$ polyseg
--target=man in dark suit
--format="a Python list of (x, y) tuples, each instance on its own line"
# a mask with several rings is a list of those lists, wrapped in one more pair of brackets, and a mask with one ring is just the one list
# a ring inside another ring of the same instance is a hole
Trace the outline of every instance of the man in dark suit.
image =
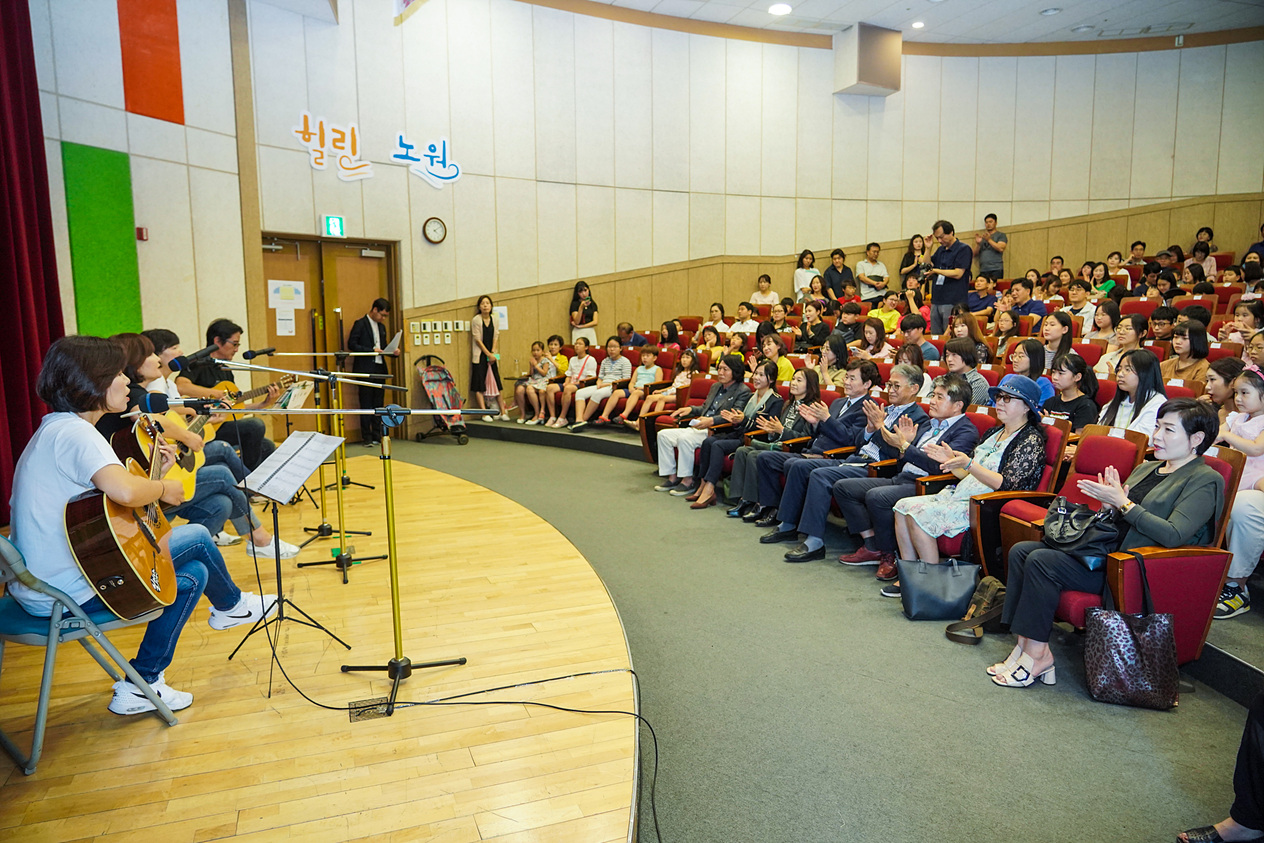
[(787, 562), (802, 562), (825, 558), (824, 535), (834, 482), (848, 477), (861, 478), (867, 476), (869, 462), (895, 458), (898, 452), (879, 435), (880, 425), (872, 423), (869, 417), (873, 412), (890, 427), (902, 416), (909, 416), (916, 424), (925, 419), (927, 414), (915, 403), (920, 386), (920, 375), (915, 368), (894, 367), (887, 385), (891, 404), (884, 410), (867, 398), (870, 387), (881, 384), (876, 365), (870, 361), (853, 361), (848, 367), (844, 387), (847, 395), (858, 399), (848, 413), (859, 411), (849, 420), (851, 433), (849, 444), (857, 449), (843, 460), (820, 460), (792, 465), (786, 473), (786, 483), (777, 516), (781, 520), (774, 530), (761, 537), (763, 544), (793, 540), (804, 533), (803, 541), (784, 555)]
[[(369, 313), (355, 321), (349, 335), (347, 345), (349, 351), (363, 353), (374, 352), (376, 356), (357, 356), (352, 358), (352, 371), (356, 374), (389, 374), (382, 349), (387, 345), (386, 326), (391, 310), (390, 302), (383, 298), (376, 298), (372, 304)], [(368, 446), (377, 444), (381, 435), (380, 419), (376, 416), (362, 415), (360, 421), (362, 444)], [(384, 390), (379, 387), (359, 386), (359, 404), (362, 409), (373, 409), (383, 406)], [(393, 356), (400, 356), (400, 349), (395, 349)]]
[[(856, 566), (878, 564), (877, 577), (886, 582), (895, 578), (895, 541), (893, 506), (898, 500), (916, 494), (916, 478), (940, 472), (939, 465), (923, 451), (924, 445), (934, 442), (971, 455), (979, 440), (978, 429), (963, 413), (971, 401), (972, 387), (962, 375), (951, 373), (935, 379), (934, 391), (930, 401), (930, 417), (914, 427), (903, 420), (879, 431), (886, 442), (899, 452), (896, 476), (887, 478), (845, 478), (834, 483), (832, 494), (846, 520), (849, 531), (860, 536), (865, 543), (854, 552), (840, 557), (840, 563)], [(875, 414), (870, 412), (870, 420), (874, 422)]]

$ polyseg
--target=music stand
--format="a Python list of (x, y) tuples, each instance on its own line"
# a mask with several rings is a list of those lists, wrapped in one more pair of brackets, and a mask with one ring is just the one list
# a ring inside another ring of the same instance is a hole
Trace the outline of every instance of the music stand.
[[(305, 612), (283, 593), (279, 531), (279, 503), (289, 501), (336, 448), (342, 442), (339, 438), (311, 431), (297, 431), (290, 434), (279, 447), (239, 484), (243, 488), (268, 499), (272, 508), (274, 553), (277, 585), (277, 614), (270, 618), (265, 616), (255, 623), (228, 657), (230, 661), (251, 636), (273, 624), (279, 625), (287, 620), (318, 629), (348, 649), (352, 647)], [(303, 617), (302, 619), (285, 614), (286, 604)], [(271, 693), (271, 672), (270, 668), (269, 697)]]

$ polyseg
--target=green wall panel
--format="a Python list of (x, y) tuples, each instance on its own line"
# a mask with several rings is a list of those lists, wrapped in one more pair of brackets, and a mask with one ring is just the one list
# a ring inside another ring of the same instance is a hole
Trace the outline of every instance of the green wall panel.
[(62, 142), (62, 150), (66, 200), (78, 333), (105, 336), (120, 332), (135, 332), (143, 329), (129, 156), (124, 153), (83, 145)]

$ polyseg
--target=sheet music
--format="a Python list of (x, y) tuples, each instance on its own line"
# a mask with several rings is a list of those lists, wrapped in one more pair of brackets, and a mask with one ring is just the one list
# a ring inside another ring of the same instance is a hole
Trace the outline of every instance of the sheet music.
[(398, 349), (403, 332), (400, 329), (394, 336), (388, 344), (383, 350), (383, 354), (392, 355)]
[(290, 434), (285, 441), (246, 478), (239, 485), (244, 488), (279, 502), (289, 501), (313, 474), (317, 473), (321, 465), (345, 439), (312, 431), (297, 431)]

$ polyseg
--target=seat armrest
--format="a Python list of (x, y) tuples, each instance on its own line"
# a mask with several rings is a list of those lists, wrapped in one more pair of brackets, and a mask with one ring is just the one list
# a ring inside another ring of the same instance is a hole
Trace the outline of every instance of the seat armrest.
[(891, 478), (895, 477), (897, 473), (898, 460), (891, 459), (869, 463), (868, 468), (868, 476), (872, 478)]
[(947, 487), (956, 483), (958, 479), (955, 475), (948, 473), (949, 474), (929, 475), (915, 479), (916, 494), (921, 495), (930, 495), (935, 494)]
[(656, 381), (648, 384), (643, 387), (644, 390), (647, 395), (654, 392), (659, 391), (672, 385), (673, 381)]
[(813, 441), (812, 437), (798, 437), (787, 440), (781, 442), (784, 450), (800, 451), (807, 446)]
[(734, 427), (733, 423), (727, 422), (716, 424), (708, 428), (709, 431), (725, 431), (732, 430)]
[(844, 446), (839, 448), (827, 450), (823, 452), (825, 457), (832, 458), (844, 458), (852, 454), (857, 450), (856, 446)]

